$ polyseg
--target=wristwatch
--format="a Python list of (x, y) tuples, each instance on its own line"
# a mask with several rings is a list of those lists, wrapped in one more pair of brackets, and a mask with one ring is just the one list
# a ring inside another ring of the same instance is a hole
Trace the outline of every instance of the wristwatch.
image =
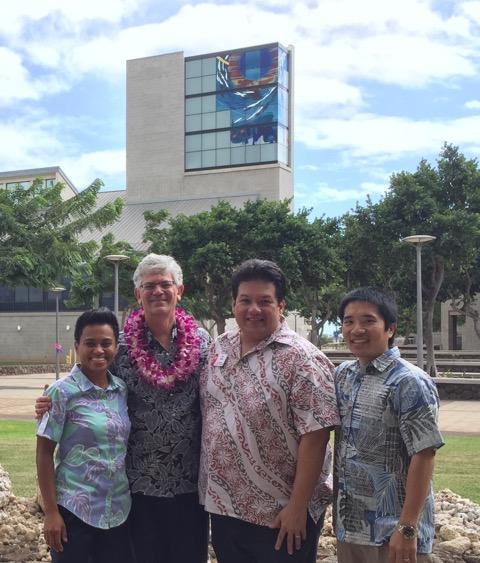
[(418, 532), (416, 526), (409, 524), (402, 524), (398, 523), (395, 529), (407, 539), (413, 539), (418, 537)]

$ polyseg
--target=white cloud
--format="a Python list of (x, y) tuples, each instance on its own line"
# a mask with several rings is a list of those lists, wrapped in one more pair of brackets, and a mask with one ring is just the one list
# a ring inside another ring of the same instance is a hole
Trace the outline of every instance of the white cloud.
[[(126, 165), (126, 159), (125, 150), (121, 149), (119, 150), (107, 150), (85, 153), (78, 156), (68, 157), (61, 160), (60, 164), (62, 169), (66, 170), (78, 189), (84, 188), (97, 178), (103, 179), (113, 176), (120, 176), (124, 174)], [(108, 185), (105, 187), (122, 189), (125, 185), (117, 186), (112, 186)]]
[[(0, 170), (17, 170), (49, 166), (61, 166), (78, 189), (82, 189), (91, 183), (94, 179), (123, 178), (125, 171), (125, 149), (111, 149), (87, 152), (82, 153), (82, 149), (78, 145), (74, 139), (75, 133), (84, 127), (84, 122), (71, 117), (67, 119), (52, 118), (43, 113), (32, 111), (6, 121), (0, 121)], [(108, 187), (124, 188), (124, 180), (121, 185), (111, 186), (106, 182)]]
[(316, 205), (319, 203), (331, 202), (341, 202), (365, 200), (367, 195), (383, 195), (388, 188), (388, 184), (384, 183), (366, 182), (361, 182), (359, 187), (355, 188), (342, 188), (330, 186), (326, 183), (321, 182), (315, 187), (307, 192), (302, 192), (297, 190), (297, 185), (295, 188), (295, 193), (296, 199), (308, 199), (309, 203)]
[(384, 183), (371, 182), (365, 181), (367, 182), (361, 182), (360, 186), (361, 186), (362, 191), (369, 194), (383, 194), (389, 188), (388, 184)]
[(298, 168), (301, 170), (311, 171), (313, 172), (320, 171), (321, 169), (321, 167), (317, 165), (307, 164), (303, 165), (300, 165)]
[(322, 183), (312, 190), (310, 194), (308, 194), (308, 198), (313, 200), (315, 203), (326, 202), (339, 202), (354, 201), (362, 199), (363, 200), (368, 192), (362, 189), (340, 188), (332, 187), (326, 184)]
[(477, 0), (471, 1), (463, 2), (459, 3), (458, 9), (459, 13), (460, 13), (470, 19), (473, 24), (476, 24), (477, 28), (480, 24), (480, 2)]
[(26, 99), (38, 98), (38, 95), (31, 86), (29, 73), (22, 63), (21, 57), (16, 53), (4, 47), (0, 47), (0, 84), (2, 85), (0, 89), (0, 105), (8, 105), (14, 101)]
[(346, 83), (336, 79), (331, 79), (319, 76), (310, 76), (306, 74), (300, 74), (295, 84), (296, 91), (295, 98), (295, 104), (297, 109), (303, 113), (319, 113), (333, 106), (338, 106), (359, 107), (363, 105), (362, 93), (359, 87), (352, 86)]
[(446, 141), (469, 147), (477, 147), (480, 143), (478, 132), (480, 125), (480, 116), (441, 121), (416, 120), (403, 117), (384, 116), (362, 113), (348, 119), (335, 118), (318, 120), (314, 122), (297, 122), (297, 140), (302, 141), (309, 149), (327, 149), (348, 151), (355, 157), (398, 158), (408, 154), (438, 152), (440, 146)]
[(480, 100), (469, 100), (464, 104), (467, 109), (471, 109), (476, 110), (480, 109)]
[(76, 0), (23, 0), (16, 2), (0, 2), (0, 32), (9, 37), (13, 37), (34, 23), (42, 23), (49, 18), (55, 18), (55, 24), (61, 28), (81, 23), (91, 23), (95, 21), (110, 22), (117, 22), (139, 9), (144, 4), (143, 0), (85, 0), (80, 1)]

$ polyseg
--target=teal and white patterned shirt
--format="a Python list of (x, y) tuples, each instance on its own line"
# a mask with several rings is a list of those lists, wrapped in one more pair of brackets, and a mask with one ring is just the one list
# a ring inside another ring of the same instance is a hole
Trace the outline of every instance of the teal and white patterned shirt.
[[(336, 369), (335, 382), (341, 425), (336, 430), (334, 468), (335, 501), (334, 506), (334, 523), (338, 540), (353, 544), (372, 545), (382, 545), (390, 538), (398, 521), (405, 499), (405, 487), (410, 460), (413, 455), (428, 448), (438, 449), (444, 443), (437, 424), (439, 400), (434, 383), (425, 372), (400, 357), (399, 348), (393, 347), (364, 367), (357, 361), (346, 361)], [(418, 525), (417, 552), (422, 553), (431, 553), (434, 534), (434, 506), (432, 487), (426, 500)]]
[(125, 383), (109, 373), (109, 383), (106, 389), (95, 386), (76, 365), (69, 375), (55, 382), (45, 392), (52, 400), (52, 409), (38, 422), (36, 435), (52, 440), (58, 444), (55, 453), (55, 466), (57, 503), (91, 526), (106, 529), (118, 526), (126, 520), (131, 506), (130, 491), (125, 469), (125, 460), (130, 424), (127, 408), (127, 389)]

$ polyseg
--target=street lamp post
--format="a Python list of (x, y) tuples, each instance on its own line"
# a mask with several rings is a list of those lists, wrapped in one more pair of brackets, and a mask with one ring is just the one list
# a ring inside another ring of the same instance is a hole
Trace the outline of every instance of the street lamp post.
[(416, 250), (416, 263), (417, 273), (416, 278), (417, 286), (416, 290), (417, 296), (417, 319), (416, 334), (417, 356), (417, 366), (423, 369), (424, 365), (423, 360), (423, 324), (422, 301), (422, 271), (421, 254), (422, 246), (435, 240), (436, 236), (426, 235), (413, 235), (400, 239), (404, 242), (415, 246)]
[(55, 326), (55, 343), (56, 365), (56, 380), (58, 380), (60, 371), (59, 358), (60, 349), (59, 338), (59, 302), (60, 294), (65, 291), (65, 287), (61, 286), (57, 286), (50, 288), (50, 292), (52, 292), (55, 296), (56, 305)]
[(122, 261), (128, 260), (128, 256), (124, 255), (106, 255), (105, 259), (113, 263), (114, 267), (114, 276), (115, 280), (114, 293), (114, 312), (118, 320), (118, 312), (119, 306), (118, 302), (119, 298), (119, 279), (118, 281), (119, 263)]

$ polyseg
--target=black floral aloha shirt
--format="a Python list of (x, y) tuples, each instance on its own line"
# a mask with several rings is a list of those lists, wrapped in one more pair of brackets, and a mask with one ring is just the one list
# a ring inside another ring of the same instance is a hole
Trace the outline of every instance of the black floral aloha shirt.
[[(148, 383), (141, 379), (130, 361), (123, 334), (120, 336), (118, 352), (111, 371), (128, 385), (128, 408), (132, 426), (129, 438), (126, 461), (127, 474), (132, 492), (159, 497), (168, 497), (197, 491), (201, 436), (201, 418), (198, 386), (200, 373), (211, 338), (207, 331), (199, 327), (196, 332), (200, 338), (201, 359), (197, 370), (187, 381), (177, 383), (175, 387), (167, 390)], [(169, 348), (165, 350), (146, 327), (146, 339), (157, 361), (167, 368), (173, 363), (176, 350), (177, 331), (173, 329)]]

